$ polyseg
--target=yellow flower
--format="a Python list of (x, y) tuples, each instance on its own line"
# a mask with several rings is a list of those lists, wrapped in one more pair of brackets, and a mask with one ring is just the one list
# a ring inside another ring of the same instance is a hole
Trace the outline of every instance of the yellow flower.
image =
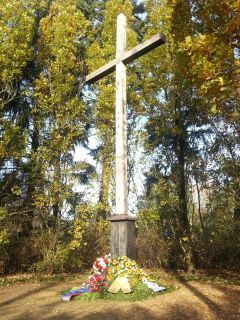
[(130, 284), (133, 285), (135, 284), (135, 278), (131, 277), (133, 278), (130, 278)]
[(108, 274), (106, 277), (107, 282), (108, 281), (111, 281), (111, 275)]
[(118, 265), (116, 268), (118, 271), (121, 270), (121, 267)]
[(132, 274), (133, 272), (130, 268), (128, 271), (128, 274)]
[(127, 257), (123, 255), (121, 258), (123, 260), (128, 260), (128, 258)]
[(118, 263), (118, 262), (115, 258), (112, 262), (112, 265), (117, 265)]
[(134, 260), (132, 260), (132, 265), (136, 266), (136, 261)]
[(126, 261), (125, 263), (125, 267), (129, 268), (131, 264), (130, 261)]
[(109, 268), (108, 267), (107, 274), (111, 275), (109, 274), (112, 274), (112, 270)]

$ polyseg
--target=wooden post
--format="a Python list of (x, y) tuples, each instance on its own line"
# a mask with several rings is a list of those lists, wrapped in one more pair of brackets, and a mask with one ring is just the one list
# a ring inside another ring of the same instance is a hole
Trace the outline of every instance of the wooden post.
[[(128, 207), (127, 192), (128, 188), (127, 183), (127, 126), (126, 103), (126, 67), (122, 61), (119, 61), (116, 65), (116, 101), (115, 106), (116, 128), (115, 137), (116, 159), (116, 210), (115, 214), (128, 214)], [(117, 18), (117, 40), (116, 59), (120, 58), (126, 50), (126, 15), (120, 14)]]
[(111, 221), (111, 254), (112, 258), (117, 257), (126, 256), (132, 259), (136, 259), (135, 238), (135, 218), (128, 215), (121, 215), (117, 214), (107, 219)]
[(116, 55), (116, 80), (116, 107), (115, 111), (116, 119), (116, 134), (115, 138), (116, 158), (116, 204), (115, 215), (110, 217), (111, 225), (111, 257), (118, 257), (124, 255), (134, 259), (135, 257), (135, 219), (130, 217), (128, 214), (128, 195), (127, 172), (127, 124), (126, 101), (126, 66), (120, 59), (124, 54), (126, 50), (126, 15), (120, 14), (117, 18), (117, 32)]
[(85, 83), (90, 84), (94, 83), (100, 79), (116, 70), (116, 148), (116, 205), (115, 214), (107, 219), (111, 221), (111, 251), (112, 257), (117, 257), (122, 255), (126, 255), (130, 258), (135, 258), (135, 219), (128, 214), (128, 200), (127, 171), (127, 126), (126, 103), (126, 65), (161, 45), (165, 43), (165, 37), (160, 33), (155, 35), (143, 43), (128, 51), (126, 51), (126, 18), (124, 14), (120, 14), (117, 18), (117, 37), (116, 58), (87, 76)]

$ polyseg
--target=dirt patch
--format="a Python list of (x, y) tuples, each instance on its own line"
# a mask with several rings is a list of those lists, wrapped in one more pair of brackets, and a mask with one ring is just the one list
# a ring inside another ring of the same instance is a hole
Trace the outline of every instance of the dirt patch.
[(62, 283), (50, 282), (37, 284), (18, 284), (0, 288), (0, 320), (41, 320), (46, 319), (73, 320), (77, 319), (94, 320), (112, 320), (119, 319), (123, 320), (127, 319), (134, 320), (155, 320), (159, 319), (164, 320), (189, 320), (219, 319), (226, 320), (235, 320), (240, 319), (240, 286), (208, 284), (194, 281), (186, 281), (180, 277), (178, 279), (171, 280), (174, 285), (178, 287), (178, 290), (143, 301), (135, 302), (91, 301), (80, 301), (62, 302), (60, 298), (59, 292), (67, 288), (78, 285), (77, 281), (60, 282)]

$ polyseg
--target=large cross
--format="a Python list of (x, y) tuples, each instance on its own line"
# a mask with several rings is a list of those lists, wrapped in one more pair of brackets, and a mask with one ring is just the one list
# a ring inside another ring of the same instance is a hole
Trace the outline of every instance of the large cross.
[(163, 35), (159, 33), (150, 38), (150, 39), (128, 51), (126, 49), (126, 16), (120, 13), (117, 18), (116, 58), (102, 67), (88, 75), (87, 75), (85, 83), (91, 84), (111, 73), (116, 70), (116, 109), (115, 113), (116, 121), (115, 146), (116, 158), (116, 205), (115, 214), (108, 219), (111, 221), (111, 253), (112, 257), (125, 255), (131, 258), (135, 258), (135, 237), (134, 218), (130, 217), (128, 211), (128, 196), (127, 192), (128, 188), (127, 183), (127, 124), (126, 101), (126, 65), (136, 59), (157, 47), (165, 43), (165, 39)]

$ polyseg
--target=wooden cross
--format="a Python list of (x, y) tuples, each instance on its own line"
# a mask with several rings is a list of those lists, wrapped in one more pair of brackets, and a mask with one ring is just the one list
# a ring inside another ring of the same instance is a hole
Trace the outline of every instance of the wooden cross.
[(130, 217), (128, 211), (128, 197), (127, 192), (128, 188), (127, 183), (127, 124), (126, 101), (126, 65), (136, 59), (149, 52), (160, 45), (165, 43), (165, 39), (163, 35), (159, 33), (150, 38), (150, 39), (128, 51), (126, 49), (126, 16), (122, 13), (117, 16), (116, 58), (102, 67), (93, 72), (86, 77), (85, 83), (91, 84), (111, 73), (116, 70), (116, 100), (115, 109), (116, 127), (115, 139), (116, 165), (116, 205), (115, 214), (108, 219), (111, 221), (111, 253), (112, 257), (125, 255), (133, 259), (135, 255), (135, 237), (134, 218)]

